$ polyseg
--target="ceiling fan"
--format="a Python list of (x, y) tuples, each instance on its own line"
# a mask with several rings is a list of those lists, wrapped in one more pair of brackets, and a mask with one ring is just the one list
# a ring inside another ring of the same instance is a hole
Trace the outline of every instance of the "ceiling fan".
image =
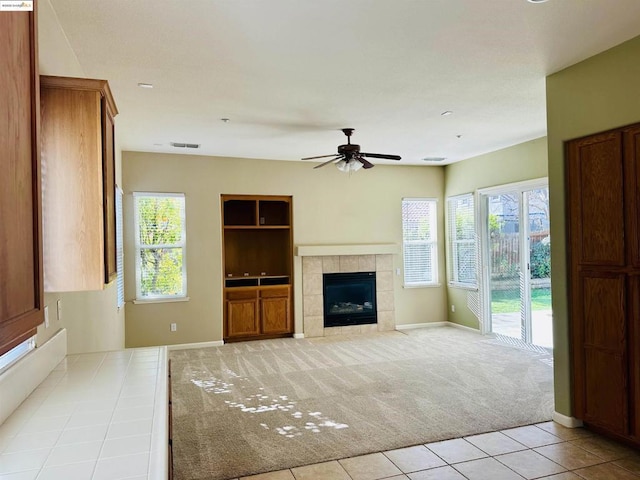
[(360, 151), (360, 145), (350, 143), (350, 138), (354, 131), (354, 128), (345, 128), (341, 130), (347, 137), (347, 144), (339, 145), (336, 154), (318, 156), (302, 158), (301, 160), (309, 160), (322, 158), (333, 157), (329, 160), (314, 167), (316, 169), (331, 163), (335, 162), (338, 169), (345, 172), (350, 171), (356, 171), (362, 168), (368, 169), (375, 166), (364, 157), (394, 160), (401, 160), (401, 156), (395, 155), (372, 153), (365, 153)]

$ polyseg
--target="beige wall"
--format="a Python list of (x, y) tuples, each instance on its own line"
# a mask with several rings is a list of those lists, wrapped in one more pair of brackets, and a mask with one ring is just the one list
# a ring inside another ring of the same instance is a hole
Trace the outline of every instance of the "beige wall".
[[(45, 304), (48, 308), (50, 323), (48, 329), (41, 325), (38, 329), (37, 343), (41, 345), (60, 328), (67, 328), (69, 353), (81, 353), (95, 351), (120, 349), (124, 346), (124, 309), (118, 310), (116, 306), (116, 291), (114, 281), (102, 291), (89, 292), (45, 293)], [(41, 75), (71, 76), (84, 77), (86, 76), (59, 23), (55, 12), (49, 0), (38, 0), (39, 67)], [(121, 178), (121, 149), (116, 144), (116, 178)], [(61, 319), (57, 316), (57, 300), (62, 300)]]
[(552, 266), (552, 289), (554, 320), (554, 355), (556, 412), (571, 416), (571, 392), (570, 385), (568, 296), (567, 292), (565, 198), (564, 157), (563, 142), (571, 139), (630, 124), (640, 122), (640, 96), (637, 91), (640, 80), (640, 36), (605, 52), (548, 77), (547, 82), (548, 149), (551, 208)]
[[(547, 177), (547, 145), (546, 136), (534, 140), (449, 165), (445, 167), (445, 197), (468, 193), (472, 193), (479, 189), (540, 178)], [(477, 329), (479, 325), (477, 317), (467, 306), (469, 291), (458, 287), (448, 286), (448, 300), (449, 305), (448, 320), (461, 325)], [(451, 305), (455, 305), (455, 312), (451, 312)]]
[[(293, 196), (294, 244), (344, 244), (401, 243), (401, 198), (406, 197), (434, 197), (438, 199), (439, 226), (443, 226), (443, 171), (442, 167), (377, 166), (373, 169), (347, 175), (330, 166), (315, 171), (310, 163), (128, 152), (123, 153), (123, 178), (125, 194), (125, 237), (126, 345), (130, 346), (215, 341), (222, 339), (222, 279), (220, 194), (276, 194)], [(184, 192), (186, 196), (188, 295), (191, 301), (159, 304), (132, 304), (135, 294), (135, 280), (132, 191), (169, 192)], [(444, 287), (432, 288), (402, 289), (400, 277), (396, 277), (396, 323), (401, 324), (446, 321), (446, 291)], [(296, 257), (294, 264), (295, 292), (294, 296), (296, 332), (302, 332), (300, 262)], [(440, 278), (444, 285), (444, 236), (440, 235)], [(400, 255), (395, 255), (394, 268), (402, 268)], [(176, 333), (169, 332), (172, 321), (179, 325)]]

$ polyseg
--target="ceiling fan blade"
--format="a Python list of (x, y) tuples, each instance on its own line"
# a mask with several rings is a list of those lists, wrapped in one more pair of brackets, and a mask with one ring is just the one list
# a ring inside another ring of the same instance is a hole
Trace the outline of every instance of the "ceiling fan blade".
[(372, 158), (376, 158), (392, 160), (401, 160), (401, 157), (398, 155), (381, 154), (371, 153), (367, 153), (361, 152), (360, 155)]
[(310, 157), (303, 158), (300, 160), (309, 160), (322, 158), (326, 158), (337, 155), (335, 154), (329, 154), (331, 155), (326, 155)]
[(344, 158), (342, 155), (338, 155), (333, 158), (329, 160), (314, 167), (314, 169), (320, 168), (328, 164), (340, 159)]
[(375, 165), (371, 163), (361, 156), (357, 156), (356, 158), (363, 164), (363, 168), (366, 169), (373, 168), (374, 166)]

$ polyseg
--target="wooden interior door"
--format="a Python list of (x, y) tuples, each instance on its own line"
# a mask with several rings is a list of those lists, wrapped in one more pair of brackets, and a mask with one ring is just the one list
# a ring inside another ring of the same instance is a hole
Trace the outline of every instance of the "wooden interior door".
[(36, 328), (43, 320), (42, 248), (39, 129), (39, 87), (37, 45), (36, 1), (33, 12), (1, 12), (0, 17), (0, 129), (0, 147), (2, 162), (0, 181), (0, 354), (4, 353), (36, 333)]

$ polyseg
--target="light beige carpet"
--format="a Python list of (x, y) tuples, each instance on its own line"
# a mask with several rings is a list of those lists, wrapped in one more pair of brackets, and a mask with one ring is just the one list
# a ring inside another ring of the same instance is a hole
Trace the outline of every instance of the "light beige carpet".
[(171, 352), (173, 403), (173, 445), (176, 480), (225, 479), (390, 449), (550, 420), (553, 410), (552, 362), (550, 354), (504, 346), (489, 338), (454, 328), (442, 327), (364, 336), (336, 337), (302, 340), (287, 339), (229, 344), (221, 347)]

